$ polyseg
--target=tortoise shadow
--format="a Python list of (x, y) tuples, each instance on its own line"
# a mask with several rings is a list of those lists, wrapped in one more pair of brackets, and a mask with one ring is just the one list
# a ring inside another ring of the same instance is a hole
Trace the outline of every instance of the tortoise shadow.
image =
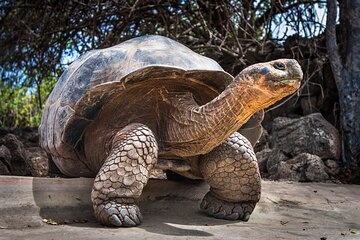
[(131, 228), (114, 228), (100, 225), (97, 221), (91, 221), (82, 224), (80, 223), (69, 224), (70, 226), (82, 228), (86, 229), (87, 228), (100, 229), (98, 230), (108, 231), (112, 233), (121, 235), (126, 231), (135, 228), (141, 229), (147, 232), (158, 234), (166, 236), (177, 236), (200, 237), (211, 237), (215, 235), (206, 230), (206, 227), (208, 227), (224, 225), (235, 222), (229, 221), (212, 218), (203, 213), (199, 211), (193, 213), (185, 217), (175, 214), (170, 214), (166, 215), (154, 213), (156, 212), (152, 210), (151, 211), (147, 211), (143, 214), (144, 218), (143, 222), (138, 226)]
[[(209, 237), (214, 235), (204, 230), (199, 230), (199, 226), (203, 227), (210, 226), (224, 225), (234, 222), (213, 218), (208, 216), (199, 209), (200, 200), (204, 194), (208, 191), (208, 186), (202, 182), (196, 181), (184, 181), (178, 182), (166, 180), (152, 180), (145, 189), (139, 203), (140, 208), (144, 218), (143, 223), (136, 227), (146, 231), (159, 234), (173, 236), (188, 236)], [(39, 214), (41, 218), (53, 221), (62, 224), (66, 224), (76, 227), (107, 229), (110, 231), (116, 231), (116, 228), (110, 228), (102, 226), (97, 222), (94, 216), (90, 197), (93, 181), (91, 178), (33, 178), (33, 196), (36, 204), (39, 209)]]
[[(231, 223), (230, 221), (213, 218), (208, 216), (199, 209), (199, 202), (191, 201), (177, 201), (159, 200), (161, 201), (147, 202), (139, 205), (143, 212), (144, 222), (138, 227), (150, 232), (164, 235), (181, 236), (198, 236), (207, 237), (214, 235), (206, 231), (207, 226), (214, 226), (225, 225)], [(200, 226), (203, 230), (197, 230)]]

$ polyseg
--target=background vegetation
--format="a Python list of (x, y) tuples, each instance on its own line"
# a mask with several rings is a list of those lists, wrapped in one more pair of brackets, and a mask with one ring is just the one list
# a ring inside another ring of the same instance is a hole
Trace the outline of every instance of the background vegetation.
[(0, 29), (0, 77), (1, 94), (0, 127), (38, 126), (41, 112), (47, 97), (57, 79), (64, 69), (78, 56), (91, 49), (111, 46), (133, 37), (148, 34), (160, 34), (176, 39), (198, 52), (231, 62), (230, 66), (224, 66), (231, 72), (238, 71), (248, 64), (247, 52), (257, 47), (261, 47), (269, 40), (284, 41), (291, 34), (300, 34), (309, 39), (324, 31), (324, 1), (299, 1), (295, 0), (281, 1), (224, 1), (220, 0), (204, 1), (53, 1), (23, 1), (4, 1), (0, 4), (1, 22)]

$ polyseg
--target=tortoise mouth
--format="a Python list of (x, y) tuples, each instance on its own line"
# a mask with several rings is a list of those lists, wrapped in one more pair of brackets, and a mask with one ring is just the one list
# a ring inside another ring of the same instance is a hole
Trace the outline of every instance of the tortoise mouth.
[(293, 79), (286, 79), (278, 81), (276, 81), (276, 85), (287, 86), (299, 86), (301, 84), (301, 80), (300, 78), (297, 78)]

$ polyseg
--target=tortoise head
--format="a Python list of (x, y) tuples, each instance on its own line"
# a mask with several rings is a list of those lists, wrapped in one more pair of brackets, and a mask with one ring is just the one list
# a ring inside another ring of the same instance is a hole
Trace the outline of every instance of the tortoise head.
[(278, 60), (262, 63), (252, 65), (244, 69), (236, 78), (242, 81), (246, 82), (246, 84), (251, 85), (265, 93), (266, 93), (270, 96), (285, 96), (292, 93), (298, 89), (301, 83), (303, 77), (303, 73), (299, 64), (296, 60), (292, 59), (278, 59)]

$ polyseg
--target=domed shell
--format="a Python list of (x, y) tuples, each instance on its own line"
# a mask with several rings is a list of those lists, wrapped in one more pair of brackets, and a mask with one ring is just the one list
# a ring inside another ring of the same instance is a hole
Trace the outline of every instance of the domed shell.
[[(90, 51), (72, 63), (59, 79), (48, 99), (45, 106), (39, 131), (41, 146), (54, 157), (59, 157), (63, 159), (77, 159), (83, 147), (82, 137), (86, 128), (97, 116), (102, 107), (115, 95), (129, 87), (140, 84), (145, 80), (150, 78), (169, 77), (169, 80), (180, 77), (185, 80), (180, 84), (191, 85), (191, 81), (196, 81), (212, 91), (211, 99), (224, 90), (233, 79), (231, 75), (227, 73), (213, 60), (198, 54), (174, 40), (160, 36), (143, 36), (126, 41), (118, 45), (104, 49)], [(207, 90), (199, 94), (206, 94)]]

